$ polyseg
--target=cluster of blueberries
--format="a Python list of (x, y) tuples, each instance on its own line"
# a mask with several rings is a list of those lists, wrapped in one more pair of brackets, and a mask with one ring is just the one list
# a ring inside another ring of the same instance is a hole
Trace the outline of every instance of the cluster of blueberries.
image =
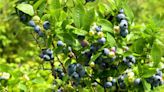
[(72, 63), (74, 64), (70, 64), (67, 69), (68, 75), (72, 77), (72, 79), (73, 79), (77, 82), (75, 84), (77, 85), (80, 81), (80, 80), (85, 74), (86, 73), (85, 70), (81, 64), (77, 63)]
[(155, 74), (149, 78), (146, 79), (148, 83), (152, 84), (151, 85), (152, 90), (155, 86), (156, 87), (162, 85), (164, 81), (163, 82), (162, 75), (162, 71), (158, 70), (157, 70), (156, 74)]
[(129, 67), (130, 67), (135, 63), (136, 63), (135, 57), (132, 55), (130, 55), (123, 58), (123, 63), (124, 63)]
[(128, 81), (133, 82), (135, 86), (137, 86), (141, 84), (141, 79), (139, 78), (135, 78), (134, 80), (134, 74), (131, 70), (131, 72), (128, 72), (119, 76), (118, 79), (118, 84), (121, 89), (125, 89), (126, 88), (125, 79), (126, 78), (128, 78)]
[(117, 20), (120, 24), (119, 23), (120, 30), (120, 34), (122, 37), (126, 37), (126, 36), (128, 33), (128, 23), (126, 19), (126, 17), (124, 13), (124, 10), (122, 8), (119, 12), (119, 14), (117, 16)]
[[(29, 26), (33, 27), (35, 32), (38, 33), (39, 36), (43, 36), (44, 35), (42, 31), (41, 32), (41, 28), (38, 24), (37, 26), (34, 20), (30, 20), (28, 23)], [(50, 28), (50, 22), (48, 21), (44, 21), (43, 26), (44, 29), (47, 30)], [(39, 17), (38, 20), (40, 19)], [(35, 15), (34, 17), (36, 17)]]
[(122, 76), (121, 74), (118, 78), (118, 84), (121, 89), (125, 89), (126, 85), (124, 80), (126, 76), (124, 73)]
[(45, 61), (50, 61), (54, 59), (53, 52), (51, 49), (43, 49), (40, 55), (41, 58)]
[(65, 77), (65, 72), (64, 74), (63, 69), (59, 68), (56, 68), (55, 71), (56, 72), (58, 77), (60, 78), (58, 79), (63, 79), (64, 75)]
[(116, 79), (112, 79), (111, 81), (105, 82), (104, 86), (105, 88), (109, 88), (116, 85), (117, 81)]
[(89, 32), (89, 35), (93, 36), (96, 32), (99, 38), (98, 41), (100, 44), (105, 44), (106, 40), (105, 36), (104, 38), (104, 33), (102, 31), (102, 26), (100, 25), (101, 26), (97, 25), (95, 24), (97, 23), (94, 23)]

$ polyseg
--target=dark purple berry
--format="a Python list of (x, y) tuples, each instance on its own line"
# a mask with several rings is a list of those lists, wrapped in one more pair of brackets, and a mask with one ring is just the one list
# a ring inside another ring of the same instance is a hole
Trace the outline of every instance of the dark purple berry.
[(50, 22), (49, 21), (45, 21), (43, 24), (43, 28), (46, 30), (48, 30), (50, 27)]

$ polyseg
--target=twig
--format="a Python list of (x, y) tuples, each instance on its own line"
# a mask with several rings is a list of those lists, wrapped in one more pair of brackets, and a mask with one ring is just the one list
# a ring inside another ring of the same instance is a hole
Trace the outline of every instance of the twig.
[(50, 61), (51, 69), (52, 75), (54, 78), (55, 80), (57, 78), (56, 73), (54, 71), (54, 61)]
[(37, 39), (35, 37), (31, 31), (32, 36), (40, 49), (41, 50), (42, 50)]
[(63, 63), (62, 63), (57, 54), (56, 55), (56, 56), (58, 60), (62, 66), (62, 67), (64, 71), (65, 74), (66, 72), (66, 70)]
[[(57, 54), (56, 55), (56, 56), (60, 64), (61, 64), (64, 71), (65, 74), (66, 72), (66, 70), (63, 63), (62, 63)], [(53, 42), (52, 43), (53, 48), (55, 48), (55, 46)]]

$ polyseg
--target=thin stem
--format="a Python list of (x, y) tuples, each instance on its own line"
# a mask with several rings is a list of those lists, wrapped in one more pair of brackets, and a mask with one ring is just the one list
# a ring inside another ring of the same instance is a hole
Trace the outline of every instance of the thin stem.
[(56, 73), (55, 71), (54, 73), (54, 61), (50, 61), (51, 69), (52, 75), (54, 78), (55, 80), (57, 78)]
[[(62, 63), (57, 54), (56, 55), (57, 59), (62, 66), (62, 67), (64, 71), (65, 74), (66, 72), (66, 70), (63, 63)], [(52, 45), (55, 49), (55, 46), (53, 42), (52, 41)]]
[(66, 69), (65, 69), (64, 65), (59, 58), (57, 54), (56, 56), (57, 58), (60, 63), (61, 64), (64, 71), (64, 73), (66, 73)]
[(37, 40), (32, 32), (31, 31), (32, 36), (40, 49), (41, 50), (42, 50), (40, 45), (39, 44), (38, 40)]

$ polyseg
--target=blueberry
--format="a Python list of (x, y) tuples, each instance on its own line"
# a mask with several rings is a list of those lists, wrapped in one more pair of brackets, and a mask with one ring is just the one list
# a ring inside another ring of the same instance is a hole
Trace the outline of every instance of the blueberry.
[(96, 25), (95, 30), (98, 32), (102, 31), (102, 27), (101, 26), (97, 26)]
[(69, 76), (73, 74), (76, 70), (76, 65), (74, 64), (70, 64), (68, 67), (67, 72), (68, 70), (68, 74)]
[(125, 77), (126, 76), (122, 75), (118, 77), (118, 81), (119, 83), (124, 82), (124, 79)]
[(84, 71), (86, 70), (82, 70), (79, 72), (79, 76), (82, 77), (84, 76), (86, 72)]
[(112, 87), (112, 83), (110, 82), (106, 82), (104, 85), (105, 89), (106, 88)]
[(111, 47), (111, 51), (116, 52), (116, 47)]
[(79, 74), (75, 72), (72, 74), (72, 78), (77, 80), (78, 78), (79, 80)]
[(129, 61), (125, 58), (123, 58), (123, 62), (126, 63)]
[(116, 82), (116, 79), (112, 79), (112, 85), (116, 84), (117, 80)]
[(29, 26), (34, 27), (35, 27), (35, 22), (32, 20), (31, 19), (28, 23)]
[(102, 44), (104, 44), (106, 41), (107, 40), (103, 37), (99, 39), (98, 42)]
[(121, 20), (120, 24), (119, 25), (120, 29), (123, 30), (127, 29), (128, 27), (128, 22), (125, 20)]
[(22, 15), (21, 17), (20, 15), (20, 21), (25, 22), (26, 22), (27, 18), (26, 15)]
[(34, 27), (34, 31), (37, 33), (39, 33), (41, 30), (39, 25), (37, 25)]
[(57, 46), (64, 46), (64, 44), (60, 39), (57, 43)]
[(132, 62), (128, 62), (126, 63), (128, 67), (131, 67), (133, 65)]
[(109, 55), (109, 51), (110, 52), (108, 48), (104, 48), (104, 50), (103, 50), (105, 55)]
[(38, 34), (41, 38), (42, 37), (44, 36), (44, 33), (41, 31), (39, 31)]
[(92, 45), (90, 48), (91, 53), (92, 52), (95, 52), (96, 51), (96, 47)]
[(43, 55), (43, 59), (46, 61), (50, 61), (50, 56), (48, 55)]
[(134, 84), (137, 85), (139, 85), (141, 83), (141, 79), (139, 78), (138, 78), (134, 80)]
[(157, 71), (156, 75), (158, 75), (162, 77), (162, 71), (158, 70)]
[(119, 12), (120, 13), (124, 13), (124, 9), (120, 9)]
[(154, 80), (158, 82), (158, 81), (162, 81), (162, 77), (158, 75), (155, 75), (154, 78)]
[(98, 84), (99, 83), (96, 82), (92, 83), (92, 86), (96, 87)]
[(122, 14), (118, 14), (117, 17), (117, 21), (120, 22), (122, 20), (126, 18), (124, 14), (120, 13)]
[(43, 28), (46, 30), (48, 30), (50, 27), (50, 22), (49, 21), (45, 21), (43, 24)]
[(128, 30), (126, 28), (125, 30), (121, 30), (120, 33), (120, 34), (122, 37), (126, 37), (128, 33)]
[(120, 82), (122, 83), (119, 83), (119, 85), (121, 89), (125, 89), (126, 87), (126, 86), (124, 82)]
[(47, 49), (46, 52), (48, 55), (52, 55), (53, 53), (54, 52), (50, 49)]
[(84, 47), (88, 46), (88, 44), (89, 44), (87, 40), (84, 40), (80, 41), (81, 46)]

